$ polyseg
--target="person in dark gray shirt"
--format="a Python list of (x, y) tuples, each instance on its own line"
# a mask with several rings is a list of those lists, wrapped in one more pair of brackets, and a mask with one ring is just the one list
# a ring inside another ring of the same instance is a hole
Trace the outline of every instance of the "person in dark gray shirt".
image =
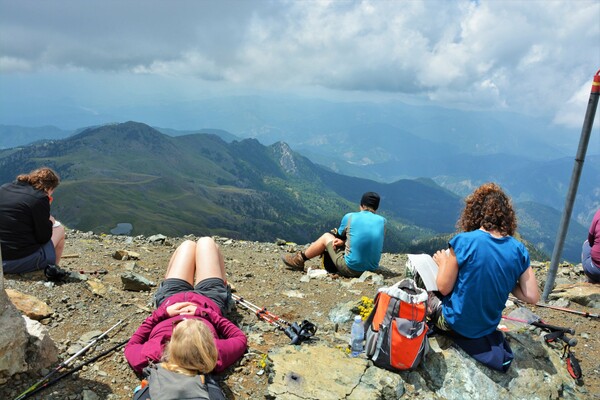
[(49, 265), (54, 265), (60, 262), (65, 242), (65, 229), (50, 213), (50, 206), (53, 192), (59, 184), (59, 177), (51, 168), (43, 167), (26, 174), (19, 175), (14, 182), (0, 186), (0, 241), (3, 269), (4, 273), (24, 273), (44, 269)]

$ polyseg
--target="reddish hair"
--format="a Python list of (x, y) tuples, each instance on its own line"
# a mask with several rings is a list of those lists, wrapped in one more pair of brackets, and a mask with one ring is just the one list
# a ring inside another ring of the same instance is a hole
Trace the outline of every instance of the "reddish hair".
[(517, 224), (516, 216), (510, 198), (503, 192), (499, 185), (492, 183), (486, 183), (477, 188), (474, 192), (465, 199), (465, 207), (457, 223), (458, 229), (466, 232), (475, 230), (482, 227), (487, 231), (497, 231), (503, 235), (512, 235), (516, 232)]
[(46, 191), (51, 189), (55, 189), (59, 184), (59, 177), (56, 172), (51, 169), (47, 167), (42, 167), (32, 171), (28, 174), (22, 174), (17, 176), (17, 182), (23, 182), (29, 184), (38, 190), (42, 191)]

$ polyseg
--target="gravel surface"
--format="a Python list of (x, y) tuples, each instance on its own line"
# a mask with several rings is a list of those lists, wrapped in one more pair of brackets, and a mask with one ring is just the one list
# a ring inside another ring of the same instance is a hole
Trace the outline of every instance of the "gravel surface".
[[(61, 361), (68, 358), (81, 338), (93, 331), (103, 332), (121, 320), (125, 321), (87, 354), (88, 359), (127, 339), (152, 310), (151, 301), (153, 291), (141, 292), (124, 291), (120, 274), (132, 270), (157, 283), (163, 278), (168, 261), (174, 249), (185, 239), (195, 239), (194, 237), (168, 238), (164, 241), (150, 242), (147, 237), (126, 237), (69, 231), (62, 267), (72, 271), (86, 271), (88, 280), (56, 284), (48, 283), (40, 272), (19, 276), (5, 276), (5, 287), (35, 296), (53, 308), (55, 314), (43, 321), (60, 350)], [(328, 320), (329, 311), (339, 304), (354, 300), (358, 302), (362, 296), (373, 297), (378, 286), (369, 281), (350, 284), (350, 279), (333, 277), (302, 282), (302, 273), (285, 269), (280, 259), (280, 254), (300, 248), (291, 244), (259, 243), (216, 238), (224, 255), (228, 279), (234, 286), (237, 294), (291, 322), (307, 319), (316, 324), (318, 340), (329, 340), (349, 333), (351, 322), (344, 326), (337, 326)], [(217, 378), (229, 399), (264, 398), (267, 392), (268, 380), (264, 360), (270, 348), (290, 345), (288, 337), (271, 325), (258, 320), (255, 315), (238, 306), (230, 318), (248, 334), (250, 348), (242, 360)], [(129, 399), (139, 381), (128, 365), (120, 348), (84, 367), (30, 398), (43, 399)], [(574, 349), (584, 374), (581, 384), (593, 395), (600, 393), (600, 322), (577, 315), (538, 307), (530, 308), (552, 325), (575, 327), (578, 344)], [(20, 374), (0, 388), (0, 398), (12, 399), (47, 374), (49, 370), (36, 374)], [(402, 277), (407, 256), (396, 254), (383, 254), (381, 264), (384, 268), (385, 285), (392, 284)], [(579, 266), (563, 274), (561, 280), (583, 281)], [(138, 259), (117, 260), (114, 256), (120, 249), (139, 254)], [(311, 260), (306, 266), (319, 268), (319, 260)], [(570, 303), (569, 308), (598, 312)], [(543, 277), (543, 266), (535, 269), (538, 279)], [(72, 363), (66, 371), (77, 365), (85, 356)], [(104, 269), (106, 274), (89, 274)]]

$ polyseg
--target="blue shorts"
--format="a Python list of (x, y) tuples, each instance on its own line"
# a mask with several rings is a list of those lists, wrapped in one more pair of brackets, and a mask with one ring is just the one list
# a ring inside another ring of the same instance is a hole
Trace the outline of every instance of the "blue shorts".
[(591, 248), (587, 239), (582, 246), (582, 264), (584, 272), (588, 279), (595, 283), (600, 282), (600, 267), (595, 265), (591, 257)]
[(22, 258), (13, 260), (3, 260), (2, 265), (4, 274), (18, 274), (31, 272), (44, 269), (47, 265), (56, 263), (56, 256), (53, 242), (50, 240), (36, 251), (32, 254)]
[(228, 304), (231, 298), (231, 292), (229, 286), (226, 285), (222, 279), (214, 277), (204, 279), (193, 287), (190, 283), (182, 279), (176, 278), (167, 278), (161, 283), (154, 297), (155, 307), (158, 308), (164, 300), (173, 295), (184, 292), (193, 292), (207, 297), (213, 301), (218, 306), (222, 313), (226, 313)]

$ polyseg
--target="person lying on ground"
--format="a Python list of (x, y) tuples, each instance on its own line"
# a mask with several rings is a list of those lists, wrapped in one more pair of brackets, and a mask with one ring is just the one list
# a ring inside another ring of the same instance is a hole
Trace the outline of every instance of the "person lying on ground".
[[(429, 317), (438, 329), (452, 332), (457, 344), (467, 352), (487, 365), (498, 370), (507, 370), (512, 360), (512, 353), (502, 334), (496, 330), (501, 318), (504, 307), (510, 293), (520, 300), (533, 304), (538, 303), (540, 296), (535, 276), (530, 264), (529, 254), (524, 245), (513, 237), (517, 224), (515, 213), (509, 197), (495, 183), (487, 183), (478, 188), (465, 199), (465, 207), (457, 224), (461, 232), (449, 240), (449, 249), (437, 251), (433, 257), (439, 268), (436, 282), (442, 301), (432, 293), (429, 300), (428, 311)], [(500, 360), (494, 358), (492, 354), (503, 354)]]
[(225, 399), (223, 392), (209, 374), (214, 370), (218, 359), (218, 353), (211, 331), (206, 324), (197, 319), (181, 319), (177, 321), (170, 340), (165, 348), (162, 362), (150, 368), (146, 381), (134, 392), (134, 400), (141, 400), (153, 398), (162, 399), (187, 399), (196, 398)]
[(600, 283), (600, 208), (595, 214), (589, 229), (588, 238), (584, 243), (582, 247), (582, 264), (584, 272), (587, 277), (589, 282), (594, 283)]
[(329, 232), (325, 233), (304, 251), (299, 251), (295, 254), (282, 255), (282, 261), (290, 268), (296, 270), (303, 270), (305, 261), (321, 255), (325, 252), (329, 255), (339, 275), (350, 277), (359, 277), (365, 271), (373, 271), (378, 268), (383, 248), (384, 234), (386, 219), (376, 214), (380, 201), (380, 196), (374, 192), (367, 192), (362, 195), (359, 211), (346, 214), (342, 219), (339, 228), (333, 233)]
[[(226, 279), (223, 257), (217, 245), (212, 238), (202, 237), (196, 242), (186, 240), (176, 250), (170, 260), (164, 280), (160, 285), (154, 297), (156, 309), (141, 325), (135, 332), (126, 346), (124, 352), (126, 359), (136, 373), (141, 374), (143, 370), (151, 362), (156, 363), (162, 360), (164, 348), (171, 338), (175, 325), (182, 320), (191, 319), (197, 320), (206, 325), (211, 332), (218, 354), (218, 358), (214, 367), (214, 372), (220, 372), (229, 367), (242, 357), (247, 348), (247, 339), (244, 333), (234, 324), (223, 316), (231, 299), (231, 294)], [(194, 341), (189, 338), (190, 347)], [(191, 347), (189, 351), (197, 351)]]
[(65, 229), (50, 213), (50, 205), (52, 201), (52, 196), (59, 183), (59, 176), (51, 168), (43, 167), (26, 174), (18, 175), (14, 182), (5, 184), (0, 187), (0, 243), (2, 255), (2, 265), (4, 274), (19, 273), (25, 273), (44, 269), (49, 265), (59, 264), (65, 244)]

